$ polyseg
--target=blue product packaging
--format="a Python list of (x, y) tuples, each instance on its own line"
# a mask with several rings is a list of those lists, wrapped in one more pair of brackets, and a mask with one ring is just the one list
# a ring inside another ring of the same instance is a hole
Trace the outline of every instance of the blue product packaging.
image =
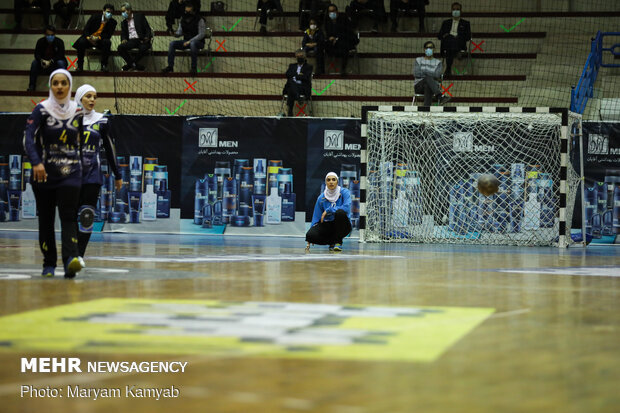
[(8, 163), (0, 163), (0, 222), (3, 222), (7, 220), (8, 206), (8, 194), (9, 174), (10, 176)]
[(495, 206), (493, 212), (493, 232), (500, 233), (505, 233), (510, 231), (510, 218), (508, 210), (509, 210), (509, 198), (507, 192), (498, 192), (495, 198)]
[(237, 205), (237, 190), (236, 179), (233, 177), (227, 177), (224, 183), (223, 206), (223, 222), (227, 224), (231, 223), (231, 220), (234, 215), (236, 215)]
[(144, 158), (143, 165), (143, 186), (145, 189), (146, 185), (154, 185), (154, 181), (153, 176), (154, 168), (158, 163), (158, 158)]
[(245, 227), (250, 226), (250, 217), (248, 216), (242, 216), (236, 215), (232, 217), (231, 221), (231, 225), (237, 227)]
[(291, 222), (295, 221), (296, 199), (296, 194), (291, 192), (291, 184), (287, 182), (284, 186), (282, 196), (281, 219), (282, 222)]
[(254, 175), (252, 167), (242, 167), (240, 171), (240, 177), (238, 203), (238, 215), (252, 217), (252, 195), (254, 187)]
[(26, 157), (24, 157), (23, 164), (23, 185), (22, 190), (23, 192), (26, 188), (27, 183), (28, 184), (32, 184), (32, 166), (30, 162), (28, 161)]
[(157, 192), (156, 191), (157, 197), (157, 218), (170, 218), (170, 207), (171, 191), (165, 188), (165, 182), (160, 182), (160, 186)]
[(599, 214), (603, 214), (607, 208), (608, 195), (607, 186), (606, 182), (596, 182), (595, 186), (597, 193), (597, 211)]
[(9, 215), (9, 221), (20, 221), (20, 209), (22, 190), (16, 190), (8, 189)]
[(231, 177), (231, 173), (230, 164), (228, 161), (216, 161), (214, 171), (214, 173), (217, 177), (217, 199), (222, 201), (223, 197), (223, 192), (224, 182), (226, 178)]
[(218, 181), (218, 177), (214, 174), (205, 174), (205, 179), (207, 182), (208, 188), (207, 203), (212, 204), (217, 201)]
[(357, 172), (357, 166), (353, 164), (342, 164), (340, 173), (339, 182), (340, 186), (350, 189), (350, 181), (358, 179)]
[(355, 229), (359, 229), (360, 207), (360, 196), (361, 192), (360, 185), (360, 181), (356, 180), (351, 180), (349, 186), (351, 197), (351, 215), (350, 213), (352, 227)]
[(240, 178), (241, 168), (250, 166), (249, 165), (249, 160), (247, 159), (234, 159), (233, 166), (233, 172), (232, 176), (236, 179), (237, 187), (237, 194), (239, 194), (240, 184)]
[(114, 210), (117, 212), (121, 212), (125, 214), (129, 213), (128, 197), (130, 176), (129, 164), (119, 164), (119, 168), (121, 176), (122, 182), (122, 186), (120, 190), (116, 193)]
[(260, 227), (264, 226), (265, 205), (266, 199), (266, 195), (262, 194), (253, 194), (252, 197), (253, 210), (254, 226)]
[(109, 215), (108, 220), (111, 223), (125, 223), (126, 221), (126, 214), (122, 212), (114, 211), (107, 214)]
[(130, 156), (130, 163), (129, 161), (130, 169), (130, 177), (129, 192), (142, 192), (142, 156)]
[(461, 180), (450, 187), (449, 196), (449, 228), (453, 231), (458, 232), (461, 226), (460, 217), (462, 207), (463, 191), (463, 184)]
[(268, 160), (267, 177), (267, 190), (268, 194), (271, 194), (271, 188), (278, 188), (277, 177), (279, 171), (282, 166), (282, 160)]
[(167, 166), (165, 165), (158, 165), (154, 166), (153, 174), (154, 188), (160, 188), (162, 181), (164, 184), (164, 188), (168, 188), (167, 181)]
[(15, 190), (22, 191), (22, 174), (21, 155), (9, 155), (10, 174), (9, 183), (9, 190)]
[(585, 188), (584, 194), (585, 200), (584, 199), (585, 206), (586, 234), (592, 234), (592, 223), (593, 217), (597, 212), (597, 191), (596, 187)]
[(219, 200), (214, 203), (213, 202), (213, 207), (212, 224), (215, 225), (221, 225), (224, 223), (223, 220), (223, 213), (222, 202), (223, 201)]
[(254, 159), (254, 194), (262, 195), (266, 194), (266, 159)]
[(540, 179), (539, 194), (538, 198), (541, 203), (540, 226), (542, 228), (551, 228), (554, 226), (555, 210), (555, 206), (553, 192), (553, 184), (549, 173), (540, 173), (539, 175)]
[(284, 168), (280, 168), (277, 176), (278, 186), (278, 190), (280, 195), (284, 193), (284, 188), (287, 183), (289, 184), (289, 193), (294, 193), (293, 186), (293, 177), (292, 168)]
[(129, 223), (140, 223), (140, 207), (142, 199), (142, 191), (128, 191), (128, 202), (130, 210), (130, 218)]
[(195, 195), (194, 218), (194, 225), (202, 225), (203, 221), (203, 212), (204, 206), (208, 191), (206, 179), (197, 179), (195, 185)]
[(613, 208), (612, 219), (614, 232), (617, 234), (620, 234), (620, 184), (615, 184), (613, 192)]
[(202, 227), (205, 228), (211, 228), (212, 226), (213, 210), (213, 206), (207, 202), (207, 203), (204, 204), (203, 213), (203, 220)]

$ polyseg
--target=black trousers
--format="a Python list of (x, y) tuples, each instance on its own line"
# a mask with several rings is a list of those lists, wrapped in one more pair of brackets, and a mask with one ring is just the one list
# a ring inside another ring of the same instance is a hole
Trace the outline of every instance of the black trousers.
[(287, 100), (288, 114), (290, 116), (292, 116), (293, 107), (295, 103), (295, 101), (299, 101), (301, 95), (308, 97), (310, 96), (309, 91), (302, 86), (291, 80), (289, 80), (286, 87)]
[(48, 25), (51, 8), (50, 4), (50, 0), (34, 0), (30, 5), (27, 0), (14, 0), (14, 19), (18, 26), (21, 26), (23, 12), (23, 8), (26, 8), (32, 6), (38, 6), (41, 10), (44, 17), (44, 25)]
[(406, 3), (400, 0), (390, 0), (390, 17), (393, 25), (397, 25), (398, 14), (398, 10), (403, 10), (407, 13), (412, 13), (413, 10), (417, 11), (419, 22), (419, 31), (424, 32), (425, 7), (425, 0), (410, 0)]
[(63, 0), (59, 0), (58, 2), (54, 4), (53, 8), (56, 13), (62, 20), (62, 28), (68, 28), (71, 18), (71, 17), (75, 12), (79, 4), (72, 1), (65, 4)]
[(276, 10), (281, 13), (284, 12), (281, 5), (280, 0), (268, 0), (264, 2), (260, 0), (257, 5), (257, 10), (260, 9), (260, 13), (259, 22), (262, 25), (266, 25), (267, 21), (267, 14), (268, 10)]
[(441, 55), (446, 57), (446, 72), (448, 75), (453, 63), (455, 57), (460, 51), (466, 49), (466, 42), (461, 42), (458, 38), (448, 34), (445, 38), (441, 40), (441, 45), (440, 47), (441, 51)]
[(438, 81), (429, 76), (423, 78), (414, 86), (415, 93), (424, 94), (424, 106), (431, 106), (433, 97), (441, 94)]
[[(81, 37), (76, 41), (75, 47), (78, 52), (78, 61), (77, 63), (79, 68), (82, 68), (84, 59), (85, 51), (88, 47), (89, 48), (94, 46), (85, 37)], [(101, 39), (94, 45), (97, 49), (101, 51), (101, 64), (107, 66), (111, 48), (111, 41), (108, 39)]]
[[(97, 184), (83, 184), (79, 196), (78, 211), (81, 206), (87, 205), (91, 206), (95, 209), (100, 193), (101, 185)], [(84, 257), (85, 253), (89, 240), (91, 236), (91, 233), (84, 233), (78, 231), (77, 235), (78, 241), (79, 256)]]
[(306, 241), (313, 244), (322, 245), (333, 245), (337, 243), (342, 243), (343, 238), (347, 236), (351, 231), (352, 227), (347, 215), (344, 210), (338, 210), (333, 221), (325, 222), (320, 222), (309, 229), (306, 235)]
[(56, 267), (57, 259), (57, 252), (55, 240), (54, 225), (56, 210), (56, 206), (58, 208), (61, 224), (62, 256), (64, 264), (69, 257), (78, 257), (77, 223), (77, 214), (80, 191), (80, 187), (65, 186), (52, 189), (47, 188), (43, 185), (35, 185), (34, 190), (35, 197), (39, 214), (39, 242), (41, 251), (44, 257), (43, 266), (49, 266)]
[[(130, 39), (125, 43), (119, 44), (118, 49), (119, 54), (125, 61), (129, 65), (136, 63), (138, 63), (150, 48), (151, 47), (149, 42), (144, 43), (138, 39)], [(139, 49), (138, 54), (133, 59), (129, 52), (132, 49)]]

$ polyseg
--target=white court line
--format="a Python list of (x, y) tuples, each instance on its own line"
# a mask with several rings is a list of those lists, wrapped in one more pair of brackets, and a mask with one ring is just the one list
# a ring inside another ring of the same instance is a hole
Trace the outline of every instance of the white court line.
[(524, 309), (514, 310), (505, 312), (497, 313), (492, 314), (489, 318), (497, 318), (506, 317), (523, 314), (530, 312), (530, 308), (526, 308)]

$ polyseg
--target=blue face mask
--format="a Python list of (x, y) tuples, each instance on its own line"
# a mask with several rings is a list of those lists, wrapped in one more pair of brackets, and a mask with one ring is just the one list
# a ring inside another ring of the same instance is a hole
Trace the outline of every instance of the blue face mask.
[(126, 12), (122, 12), (122, 15), (123, 19), (128, 19), (129, 16), (127, 12), (125, 11)]
[(429, 48), (426, 48), (425, 51), (425, 55), (429, 57), (431, 57), (433, 54), (433, 49)]
[(45, 36), (48, 42), (51, 43), (54, 41), (55, 37), (55, 35), (47, 35)]
[(455, 19), (456, 18), (460, 17), (460, 12), (461, 14), (460, 10), (452, 10), (452, 15)]
[(112, 15), (112, 13), (110, 12), (105, 12), (104, 15), (105, 19), (110, 19)]
[(337, 13), (335, 12), (330, 12), (329, 14), (329, 18), (333, 20), (335, 20), (337, 17)]

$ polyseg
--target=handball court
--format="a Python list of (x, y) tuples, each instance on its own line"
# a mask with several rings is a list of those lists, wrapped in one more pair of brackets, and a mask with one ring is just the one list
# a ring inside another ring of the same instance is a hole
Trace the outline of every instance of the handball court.
[[(85, 258), (87, 267), (75, 280), (64, 280), (60, 266), (54, 279), (42, 279), (36, 233), (1, 232), (0, 237), (0, 412), (133, 412), (306, 412), (331, 413), (490, 412), (617, 412), (620, 401), (620, 261), (617, 248), (600, 246), (566, 249), (403, 244), (362, 244), (347, 238), (343, 253), (329, 253), (326, 247), (315, 246), (306, 254), (302, 238), (94, 234)], [(88, 361), (179, 361), (188, 363), (184, 373), (20, 373), (20, 357), (79, 357), (84, 368)], [(119, 388), (123, 393), (121, 398), (76, 398), (39, 398), (19, 395), (23, 385), (39, 388)], [(179, 397), (159, 399), (125, 397), (126, 385), (147, 388), (178, 388)]]

